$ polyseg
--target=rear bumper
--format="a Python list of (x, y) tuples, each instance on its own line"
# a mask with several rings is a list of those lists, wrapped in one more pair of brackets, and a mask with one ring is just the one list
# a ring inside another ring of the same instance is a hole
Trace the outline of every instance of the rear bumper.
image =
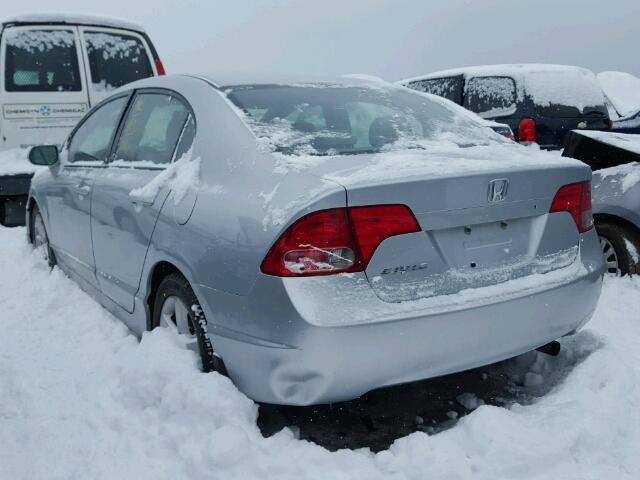
[[(222, 356), (232, 379), (242, 391), (255, 400), (271, 403), (301, 405), (335, 402), (355, 398), (375, 388), (419, 380), (489, 364), (526, 352), (577, 330), (590, 319), (599, 298), (602, 279), (602, 264), (593, 231), (588, 233), (588, 252), (583, 251), (580, 273), (561, 284), (541, 285), (535, 290), (471, 306), (451, 305), (425, 308), (421, 301), (390, 305), (377, 298), (358, 276), (345, 276), (343, 285), (328, 290), (326, 278), (319, 277), (307, 294), (316, 297), (310, 302), (294, 284), (296, 279), (283, 280), (265, 276), (259, 279), (250, 300), (242, 310), (248, 330), (253, 326), (268, 326), (261, 338), (229, 335), (223, 327), (212, 331), (214, 347)], [(320, 311), (316, 299), (333, 295), (325, 311)], [(351, 308), (354, 296), (359, 299), (355, 308)], [(585, 252), (593, 260), (584, 261)], [(342, 301), (346, 308), (337, 307)], [(327, 321), (320, 326), (320, 319)]]

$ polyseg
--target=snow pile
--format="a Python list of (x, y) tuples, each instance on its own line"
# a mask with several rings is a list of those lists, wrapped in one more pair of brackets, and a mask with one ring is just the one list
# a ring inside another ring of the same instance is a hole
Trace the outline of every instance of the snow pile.
[(129, 196), (143, 199), (144, 201), (152, 203), (162, 188), (167, 186), (173, 193), (173, 200), (175, 205), (179, 204), (186, 196), (190, 191), (197, 190), (200, 185), (200, 157), (192, 160), (192, 150), (189, 150), (177, 161), (171, 164), (144, 186), (131, 190)]
[(146, 334), (139, 343), (123, 326), (56, 269), (51, 272), (25, 242), (25, 229), (0, 229), (0, 323), (0, 478), (183, 479), (222, 478), (251, 479), (282, 478), (301, 480), (317, 478), (416, 479), (444, 478), (453, 479), (564, 479), (595, 478), (636, 479), (640, 473), (640, 338), (636, 304), (640, 291), (640, 278), (607, 279), (600, 306), (588, 330), (563, 340), (564, 352), (556, 359), (533, 353), (505, 363), (519, 379), (532, 372), (539, 376), (526, 391), (544, 393), (543, 398), (528, 398), (507, 408), (483, 405), (468, 391), (457, 400), (474, 412), (456, 421), (458, 413), (451, 411), (453, 428), (434, 435), (418, 432), (396, 441), (391, 448), (376, 455), (367, 450), (329, 452), (309, 442), (297, 440), (288, 428), (269, 438), (263, 438), (256, 425), (257, 407), (222, 376), (198, 372), (196, 355), (162, 329)]
[(640, 79), (628, 73), (613, 71), (602, 72), (597, 75), (597, 79), (606, 96), (622, 118), (640, 111)]
[(595, 184), (597, 180), (601, 181), (610, 177), (612, 181), (619, 183), (621, 192), (623, 194), (640, 182), (640, 162), (632, 162), (634, 163), (624, 164), (604, 169), (599, 170), (593, 173), (594, 179), (593, 183)]
[(29, 149), (9, 149), (11, 150), (0, 151), (0, 175), (9, 175), (30, 174), (46, 168), (34, 165), (29, 161), (28, 157)]

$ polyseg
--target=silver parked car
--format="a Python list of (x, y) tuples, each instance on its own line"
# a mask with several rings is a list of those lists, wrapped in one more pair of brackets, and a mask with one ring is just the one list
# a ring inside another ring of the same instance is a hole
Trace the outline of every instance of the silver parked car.
[(595, 224), (599, 236), (607, 272), (616, 276), (625, 275), (640, 274), (640, 136), (635, 134), (625, 134), (614, 132), (582, 131), (577, 130), (569, 133), (562, 156), (578, 159), (589, 165), (593, 171), (593, 208)]
[(268, 80), (172, 76), (134, 82), (92, 109), (61, 147), (35, 147), (29, 154), (34, 163), (51, 165), (34, 177), (28, 208), (29, 235), (34, 244), (137, 334), (161, 325), (177, 332), (201, 355), (204, 370), (226, 371), (238, 388), (257, 401), (300, 405), (349, 400), (375, 388), (414, 381), (487, 364), (534, 349), (579, 329), (592, 315), (600, 294), (603, 264), (590, 208), (590, 169), (578, 161), (523, 148), (436, 97), (392, 85), (351, 78), (310, 81), (306, 79)]

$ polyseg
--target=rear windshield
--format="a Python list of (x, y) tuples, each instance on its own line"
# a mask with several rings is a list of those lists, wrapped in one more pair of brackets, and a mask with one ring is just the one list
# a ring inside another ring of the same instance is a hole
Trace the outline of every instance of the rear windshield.
[(597, 82), (595, 75), (577, 69), (566, 71), (550, 71), (532, 72), (527, 75), (526, 82), (526, 89), (528, 94), (534, 102), (537, 113), (543, 116), (556, 117), (574, 117), (589, 116), (604, 117), (608, 115), (603, 94)]
[(463, 146), (488, 143), (503, 140), (489, 128), (475, 120), (423, 95), (405, 89), (380, 86), (353, 86), (321, 84), (304, 86), (269, 85), (231, 87), (225, 90), (232, 102), (244, 111), (249, 125), (257, 136), (267, 142), (273, 150), (289, 154), (303, 154), (322, 155), (367, 153), (414, 148), (426, 148), (430, 142), (450, 142)]
[(109, 91), (134, 81), (153, 76), (151, 64), (144, 45), (140, 38), (131, 35), (111, 33), (86, 31), (84, 35), (88, 55), (91, 78), (94, 90), (103, 91)]
[(74, 33), (69, 30), (49, 29), (41, 30), (11, 28), (5, 31), (6, 38), (5, 79), (5, 90), (12, 92), (43, 92), (66, 91), (80, 91), (82, 87), (80, 78)]

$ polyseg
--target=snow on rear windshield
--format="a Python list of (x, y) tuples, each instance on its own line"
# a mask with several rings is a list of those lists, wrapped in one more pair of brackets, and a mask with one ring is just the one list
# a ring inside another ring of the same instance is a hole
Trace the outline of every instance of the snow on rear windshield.
[(555, 105), (574, 107), (582, 112), (588, 107), (597, 107), (603, 110), (605, 102), (604, 97), (595, 77), (591, 72), (576, 69), (574, 70), (550, 71), (537, 71), (531, 72), (525, 77), (526, 89), (533, 99), (536, 105), (544, 107)]
[(411, 148), (427, 148), (429, 144), (447, 142), (463, 146), (505, 141), (501, 137), (477, 121), (425, 96), (408, 90), (380, 85), (368, 86), (355, 86), (332, 84), (315, 84), (311, 85), (255, 85), (231, 87), (225, 90), (230, 100), (244, 112), (247, 122), (258, 138), (265, 143), (271, 150), (294, 155), (322, 155), (353, 154), (400, 150)]

